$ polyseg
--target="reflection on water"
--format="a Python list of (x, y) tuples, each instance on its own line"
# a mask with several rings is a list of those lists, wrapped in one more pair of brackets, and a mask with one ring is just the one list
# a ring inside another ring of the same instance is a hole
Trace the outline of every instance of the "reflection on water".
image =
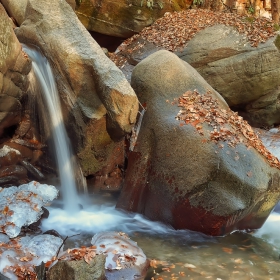
[(127, 214), (114, 209), (115, 201), (110, 197), (95, 196), (94, 198), (85, 197), (80, 200), (84, 202), (83, 209), (75, 215), (68, 215), (64, 210), (57, 208), (50, 208), (50, 217), (42, 223), (43, 230), (54, 229), (64, 236), (68, 236), (79, 233), (80, 235), (69, 239), (66, 247), (74, 247), (90, 244), (91, 238), (96, 232), (113, 230), (126, 232), (143, 250), (149, 259), (154, 259), (145, 279), (155, 279), (159, 280), (168, 279), (221, 279), (225, 280), (236, 279), (244, 280), (249, 279), (280, 279), (280, 263), (279, 259), (280, 245), (279, 227), (280, 223), (280, 214), (274, 212), (261, 229), (251, 234), (243, 232), (235, 232), (224, 237), (211, 237), (198, 233), (184, 230), (176, 231), (160, 223), (152, 222), (137, 214)]

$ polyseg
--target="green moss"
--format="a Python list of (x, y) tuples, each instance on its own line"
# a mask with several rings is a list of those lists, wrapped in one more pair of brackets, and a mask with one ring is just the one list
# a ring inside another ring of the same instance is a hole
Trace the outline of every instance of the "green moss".
[(279, 24), (275, 23), (274, 26), (273, 26), (275, 31), (279, 31), (280, 29), (280, 28)]

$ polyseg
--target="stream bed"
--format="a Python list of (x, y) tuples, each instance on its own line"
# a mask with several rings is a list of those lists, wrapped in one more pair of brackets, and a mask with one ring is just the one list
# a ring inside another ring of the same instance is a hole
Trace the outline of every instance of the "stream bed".
[(59, 205), (59, 201), (54, 205), (48, 208), (50, 212), (49, 218), (43, 221), (42, 230), (55, 229), (64, 237), (79, 234), (67, 240), (64, 249), (82, 246), (89, 246), (91, 238), (95, 233), (103, 231), (119, 231), (127, 233), (137, 243), (151, 261), (151, 265), (144, 280), (181, 279), (208, 279), (223, 280), (238, 279), (243, 280), (250, 279), (273, 280), (280, 279), (280, 237), (279, 232), (280, 214), (273, 212), (261, 229), (250, 233), (236, 231), (224, 237), (212, 237), (186, 230), (175, 230), (160, 223), (150, 221), (138, 214), (129, 214), (115, 209), (115, 199), (109, 195), (81, 196), (82, 208), (77, 214), (67, 214)]

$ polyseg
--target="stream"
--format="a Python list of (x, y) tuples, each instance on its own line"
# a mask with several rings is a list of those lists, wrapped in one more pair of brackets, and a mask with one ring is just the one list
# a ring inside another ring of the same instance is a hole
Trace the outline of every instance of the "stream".
[(119, 231), (127, 233), (132, 240), (136, 241), (148, 258), (154, 260), (144, 280), (157, 279), (220, 279), (224, 280), (237, 279), (243, 280), (250, 279), (275, 280), (280, 278), (279, 256), (280, 252), (280, 237), (279, 232), (280, 214), (273, 212), (261, 229), (251, 233), (237, 231), (223, 237), (212, 237), (199, 233), (186, 230), (176, 230), (157, 222), (153, 222), (138, 214), (129, 214), (115, 209), (115, 199), (108, 194), (103, 195), (81, 196), (79, 201), (83, 201), (83, 209), (75, 214), (70, 214), (62, 209), (59, 200), (49, 207), (50, 217), (42, 222), (42, 230), (54, 229), (64, 236), (78, 235), (68, 239), (64, 249), (82, 246), (90, 246), (90, 240), (95, 233), (105, 231)]
[(63, 237), (75, 235), (67, 240), (64, 249), (82, 246), (90, 246), (90, 240), (95, 233), (106, 231), (119, 231), (127, 233), (143, 250), (148, 258), (152, 260), (145, 280), (180, 279), (213, 279), (218, 280), (243, 279), (260, 279), (264, 280), (280, 279), (279, 255), (280, 251), (280, 237), (279, 233), (280, 215), (276, 212), (272, 213), (262, 228), (254, 232), (249, 233), (237, 231), (223, 237), (210, 237), (199, 233), (186, 230), (176, 230), (157, 222), (150, 221), (138, 214), (129, 214), (115, 209), (116, 199), (109, 194), (97, 195), (77, 195), (71, 156), (71, 147), (67, 144), (68, 140), (59, 107), (53, 107), (59, 104), (59, 100), (49, 64), (44, 57), (34, 50), (24, 48), (33, 61), (35, 76), (42, 81), (41, 89), (48, 97), (49, 87), (54, 95), (51, 102), (45, 97), (46, 103), (50, 103), (49, 110), (53, 125), (52, 130), (57, 156), (57, 161), (60, 172), (60, 182), (47, 182), (59, 188), (62, 194), (63, 200), (58, 200), (48, 207), (50, 214), (48, 219), (43, 220), (41, 228), (43, 232), (47, 230), (53, 229), (60, 233)]

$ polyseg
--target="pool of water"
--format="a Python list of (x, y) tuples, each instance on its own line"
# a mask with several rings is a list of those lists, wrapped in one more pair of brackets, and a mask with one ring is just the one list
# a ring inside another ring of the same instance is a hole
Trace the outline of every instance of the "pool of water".
[(251, 279), (260, 279), (264, 280), (275, 279), (280, 279), (280, 237), (279, 233), (280, 223), (280, 215), (276, 212), (272, 213), (269, 218), (261, 229), (250, 233), (237, 231), (223, 237), (211, 237), (195, 232), (184, 230), (177, 231), (160, 223), (150, 221), (138, 214), (128, 214), (114, 209), (115, 201), (110, 195), (80, 197), (81, 210), (75, 214), (68, 215), (59, 205), (59, 201), (53, 206), (48, 208), (50, 212), (49, 218), (43, 221), (42, 230), (55, 229), (64, 237), (74, 235), (72, 238), (68, 238), (65, 248), (91, 245), (90, 241), (93, 235), (98, 232), (112, 230), (126, 232), (143, 250), (148, 258), (152, 260), (145, 280), (152, 279), (209, 279), (222, 280), (238, 279), (242, 280)]

